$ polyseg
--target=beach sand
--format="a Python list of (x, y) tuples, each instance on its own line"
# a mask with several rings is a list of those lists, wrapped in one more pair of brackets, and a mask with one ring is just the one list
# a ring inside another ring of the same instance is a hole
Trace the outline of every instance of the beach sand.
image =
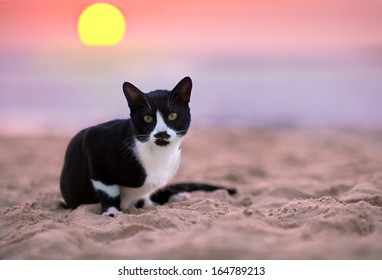
[(181, 167), (172, 182), (192, 181), (213, 183), (237, 188), (238, 194), (232, 197), (222, 190), (210, 193), (194, 192), (189, 200), (171, 203), (151, 209), (133, 209), (116, 218), (101, 217), (99, 204), (83, 205), (73, 211), (61, 207), (62, 199), (59, 190), (59, 178), (66, 146), (70, 137), (46, 136), (24, 137), (0, 137), (0, 259), (382, 259), (382, 131), (370, 130), (356, 130), (261, 129), (257, 129), (221, 130), (192, 130), (184, 141)]

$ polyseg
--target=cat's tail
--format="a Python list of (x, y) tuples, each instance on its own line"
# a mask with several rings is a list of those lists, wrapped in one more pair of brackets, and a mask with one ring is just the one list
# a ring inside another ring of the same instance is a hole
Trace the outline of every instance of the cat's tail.
[(161, 205), (173, 200), (176, 200), (176, 197), (185, 193), (188, 193), (196, 191), (202, 191), (211, 192), (217, 190), (226, 190), (231, 196), (237, 193), (237, 189), (231, 188), (201, 183), (178, 183), (176, 184), (169, 185), (164, 188), (159, 190), (150, 196), (150, 199), (154, 202)]

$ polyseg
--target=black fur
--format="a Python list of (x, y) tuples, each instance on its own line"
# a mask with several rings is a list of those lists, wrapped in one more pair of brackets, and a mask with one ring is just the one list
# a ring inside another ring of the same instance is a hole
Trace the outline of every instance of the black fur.
[[(124, 147), (124, 139), (129, 139), (133, 137), (133, 131), (130, 120), (116, 120), (85, 129), (78, 133), (71, 141), (68, 146), (61, 175), (60, 182), (61, 192), (66, 203), (71, 208), (75, 208), (82, 204), (97, 203), (103, 198), (96, 193), (90, 180), (92, 179), (103, 182), (106, 185), (116, 185), (135, 187), (140, 187), (143, 183), (146, 176), (145, 171), (134, 156), (124, 154), (129, 147)], [(118, 201), (114, 201), (110, 206), (120, 208)]]

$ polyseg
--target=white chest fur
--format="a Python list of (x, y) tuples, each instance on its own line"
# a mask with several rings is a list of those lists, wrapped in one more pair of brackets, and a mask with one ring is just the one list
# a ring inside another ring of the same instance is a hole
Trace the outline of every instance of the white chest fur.
[(170, 180), (175, 174), (179, 166), (180, 158), (180, 141), (178, 140), (165, 147), (161, 147), (151, 143), (137, 143), (137, 150), (141, 163), (145, 169), (147, 176), (144, 185), (151, 185), (155, 188), (160, 188)]
[(178, 169), (180, 161), (180, 149), (181, 139), (175, 139), (170, 145), (163, 147), (157, 145), (151, 142), (143, 143), (136, 141), (136, 148), (135, 153), (146, 172), (146, 178), (143, 186), (136, 188), (130, 188), (127, 186), (121, 187), (121, 208), (126, 209), (134, 206), (136, 201), (143, 198), (147, 202), (150, 194), (163, 187), (171, 180), (176, 173)]

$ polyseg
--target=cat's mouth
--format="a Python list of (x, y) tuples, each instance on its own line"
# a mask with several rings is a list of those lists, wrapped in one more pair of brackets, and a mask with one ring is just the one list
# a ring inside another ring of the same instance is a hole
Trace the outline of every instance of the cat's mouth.
[(161, 146), (168, 146), (166, 145), (170, 144), (170, 142), (163, 139), (157, 139), (154, 141), (156, 145)]
[(158, 132), (153, 135), (155, 139), (155, 144), (159, 146), (166, 146), (171, 143), (168, 141), (171, 137), (168, 133), (167, 131), (162, 131)]

